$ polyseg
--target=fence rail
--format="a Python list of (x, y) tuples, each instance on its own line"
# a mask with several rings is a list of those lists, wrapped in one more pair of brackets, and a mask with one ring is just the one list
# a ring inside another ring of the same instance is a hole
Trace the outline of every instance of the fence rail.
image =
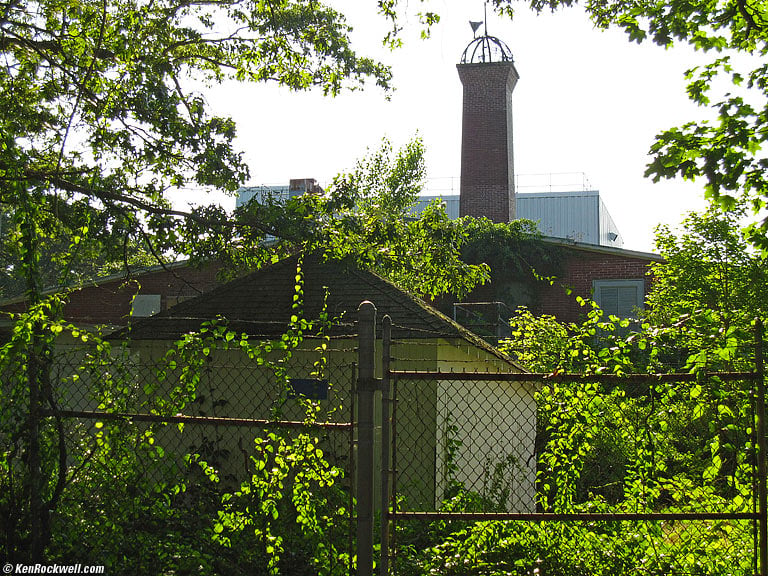
[(185, 424), (265, 428), (286, 428), (309, 429), (318, 428), (351, 430), (355, 426), (350, 422), (312, 422), (284, 420), (217, 417), (194, 416), (178, 414), (165, 416), (155, 414), (75, 410), (54, 410), (44, 409), (39, 413), (44, 417), (77, 418), (97, 420), (120, 420), (142, 422)]
[(461, 372), (389, 370), (388, 374), (389, 378), (421, 380), (450, 380), (459, 381), (463, 380), (501, 382), (523, 382), (543, 384), (555, 382), (568, 382), (573, 383), (596, 382), (607, 384), (636, 383), (693, 382), (703, 379), (714, 378), (724, 381), (760, 381), (761, 375), (757, 372), (700, 372), (645, 374), (640, 373), (616, 374), (554, 373), (514, 373), (492, 372)]

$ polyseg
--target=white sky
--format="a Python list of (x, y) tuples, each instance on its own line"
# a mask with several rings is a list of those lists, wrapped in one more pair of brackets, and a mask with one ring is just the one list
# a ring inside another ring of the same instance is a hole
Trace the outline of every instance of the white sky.
[[(656, 133), (707, 114), (686, 100), (683, 72), (694, 63), (710, 59), (684, 47), (667, 50), (648, 44), (630, 44), (620, 31), (597, 32), (578, 8), (536, 17), (521, 4), (513, 21), (489, 14), (488, 32), (510, 45), (520, 77), (513, 97), (515, 171), (519, 174), (582, 172), (598, 190), (623, 236), (626, 249), (652, 251), (654, 227), (659, 223), (677, 224), (687, 211), (704, 207), (702, 186), (678, 180), (656, 184), (643, 177), (648, 150)], [(353, 39), (362, 53), (374, 56), (392, 65), (396, 90), (389, 101), (376, 86), (330, 99), (318, 92), (293, 93), (272, 85), (229, 85), (209, 90), (208, 99), (215, 111), (232, 115), (239, 124), (239, 143), (251, 168), (251, 184), (287, 184), (289, 179), (311, 177), (326, 185), (337, 172), (352, 167), (368, 147), (375, 148), (385, 135), (399, 146), (418, 133), (426, 144), (428, 179), (460, 176), (461, 88), (455, 66), (472, 36), (468, 21), (483, 19), (483, 2), (435, 2), (443, 18), (428, 41), (418, 39), (418, 22), (407, 22), (406, 46), (393, 54), (380, 47), (385, 24), (375, 17), (372, 1), (336, 0), (333, 4), (339, 6), (355, 29)]]

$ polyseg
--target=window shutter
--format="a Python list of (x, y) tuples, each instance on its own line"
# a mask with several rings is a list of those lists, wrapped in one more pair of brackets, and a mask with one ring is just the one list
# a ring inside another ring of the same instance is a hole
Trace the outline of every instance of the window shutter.
[(637, 316), (636, 309), (643, 308), (644, 302), (643, 280), (600, 280), (594, 282), (594, 299), (607, 316), (614, 315), (620, 318), (633, 318)]
[(595, 296), (597, 302), (606, 315), (618, 315), (618, 304), (619, 300), (618, 291), (618, 287), (614, 286), (605, 286), (600, 288), (598, 292)]
[(642, 302), (639, 301), (638, 294), (638, 290), (636, 286), (623, 286), (617, 288), (617, 309), (616, 316), (621, 318), (634, 317), (636, 316), (635, 309), (642, 307)]

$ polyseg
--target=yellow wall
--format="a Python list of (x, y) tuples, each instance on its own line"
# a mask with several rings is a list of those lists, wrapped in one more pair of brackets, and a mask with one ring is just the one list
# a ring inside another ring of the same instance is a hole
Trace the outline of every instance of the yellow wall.
[[(457, 447), (453, 463), (459, 468), (453, 479), (481, 494), (501, 493), (508, 487), (507, 510), (531, 511), (534, 503), (536, 410), (532, 388), (513, 382), (473, 382), (469, 378), (460, 380), (438, 380), (399, 382), (396, 413), (398, 485), (412, 506), (430, 510), (442, 497), (448, 481), (447, 459), (451, 440)], [(298, 400), (287, 398), (275, 374), (237, 350), (212, 352), (206, 362), (197, 387), (197, 398), (182, 410), (185, 415), (264, 419), (302, 420), (305, 414)], [(255, 435), (263, 434), (262, 429), (215, 425), (186, 425), (182, 435), (175, 426), (167, 426), (157, 438), (168, 452), (180, 455), (198, 451), (234, 483), (244, 480)], [(399, 370), (465, 372), (514, 371), (513, 367), (499, 358), (463, 340), (397, 340), (392, 347), (392, 368)], [(320, 421), (349, 422), (353, 406), (352, 390), (356, 379), (357, 345), (356, 339), (338, 339), (329, 343), (327, 370), (318, 376), (331, 382), (328, 400), (320, 401)], [(164, 341), (132, 342), (128, 357), (136, 378), (130, 383), (134, 399), (124, 410), (146, 412), (153, 402), (143, 394), (144, 385), (155, 378), (155, 368), (171, 344)], [(98, 410), (99, 395), (95, 392), (105, 385), (108, 366), (82, 373), (76, 382), (67, 379), (62, 408)], [(312, 350), (317, 343), (308, 340), (283, 365), (287, 377), (310, 378), (321, 353)], [(334, 463), (346, 467), (350, 466), (349, 431), (316, 432)], [(73, 343), (59, 347), (60, 372), (65, 381), (68, 367), (83, 358), (83, 347)], [(376, 468), (380, 461), (381, 421), (380, 396), (377, 392), (375, 410)], [(164, 396), (178, 383), (178, 370), (169, 370), (165, 381), (157, 389)], [(381, 376), (381, 341), (376, 342), (376, 374)], [(270, 359), (277, 361), (283, 356), (275, 352)]]

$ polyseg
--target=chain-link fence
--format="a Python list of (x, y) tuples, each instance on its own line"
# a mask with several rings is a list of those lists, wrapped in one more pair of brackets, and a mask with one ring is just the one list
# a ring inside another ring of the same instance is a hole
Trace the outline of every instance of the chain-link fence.
[(25, 472), (29, 452), (30, 380), (40, 391), (36, 444), (39, 453), (40, 497), (49, 508), (48, 558), (108, 566), (110, 573), (165, 573), (166, 569), (216, 574), (267, 574), (274, 565), (284, 573), (311, 574), (322, 567), (333, 575), (353, 572), (354, 393), (356, 378), (354, 339), (305, 339), (298, 345), (255, 348), (240, 344), (238, 337), (216, 343), (204, 340), (179, 346), (139, 341), (129, 345), (82, 342), (59, 343), (51, 353), (9, 356), (2, 375), (3, 417), (0, 434), (3, 447), (1, 504), (7, 538), (3, 542), (5, 560), (24, 554), (30, 537), (25, 506), (30, 479)]
[[(134, 344), (115, 355), (95, 361), (84, 357), (78, 349), (57, 354), (50, 376), (55, 380), (57, 413), (65, 417), (96, 421), (102, 420), (176, 424), (165, 427), (157, 442), (175, 454), (199, 454), (237, 481), (247, 473), (255, 431), (266, 429), (316, 429), (334, 464), (344, 467), (349, 465), (355, 367), (354, 349), (326, 347), (321, 354), (309, 339), (286, 359), (281, 350), (261, 358), (252, 358), (238, 350), (212, 350), (192, 359), (165, 357), (165, 348), (156, 344)], [(316, 365), (322, 356), (323, 366)]]
[[(382, 573), (466, 575), (765, 574), (766, 532), (764, 381), (761, 348), (737, 351), (739, 357), (757, 359), (749, 371), (663, 374), (527, 374), (490, 346), (460, 334), (419, 332), (397, 325), (401, 338), (393, 340), (386, 320), (380, 350), (373, 315), (366, 324), (361, 313), (359, 342), (349, 336), (254, 347), (225, 331), (212, 338), (184, 339), (171, 347), (150, 341), (108, 345), (91, 340), (58, 345), (53, 354), (27, 346), (34, 354), (5, 354), (2, 369), (2, 508), (7, 550), (23, 550), (31, 531), (23, 523), (32, 482), (21, 470), (38, 470), (40, 498), (52, 512), (40, 526), (50, 534), (50, 557), (111, 566), (110, 573), (164, 573), (171, 569), (191, 573), (266, 574), (279, 565), (280, 573), (370, 574), (373, 569), (373, 524), (381, 517)], [(32, 410), (30, 386), (37, 387), (39, 410)], [(39, 465), (31, 466), (33, 430)], [(380, 477), (374, 473), (377, 450), (382, 462)], [(373, 357), (382, 352), (380, 379)]]
[[(392, 404), (382, 418), (391, 418), (390, 507), (387, 524), (388, 557), (382, 560), (391, 573), (492, 574), (696, 574), (749, 575), (763, 573), (765, 558), (765, 443), (762, 359), (746, 372), (598, 375), (571, 374), (457, 373), (396, 368), (385, 373)], [(760, 358), (761, 344), (741, 353), (747, 358)], [(387, 350), (395, 357), (400, 344), (395, 339)]]

